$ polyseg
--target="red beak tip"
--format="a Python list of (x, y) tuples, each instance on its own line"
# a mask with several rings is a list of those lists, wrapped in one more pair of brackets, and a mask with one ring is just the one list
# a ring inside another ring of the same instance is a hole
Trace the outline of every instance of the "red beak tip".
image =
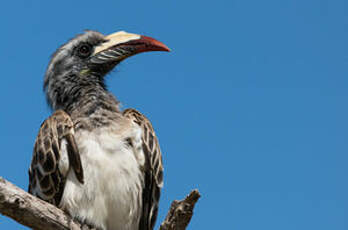
[(170, 52), (171, 52), (171, 49), (166, 46), (162, 48), (164, 49), (161, 51)]
[(166, 46), (166, 45), (159, 41), (150, 37), (146, 36), (141, 36), (141, 40), (146, 41), (146, 43), (151, 44), (154, 48), (155, 46), (155, 50), (160, 51), (170, 52), (172, 50)]

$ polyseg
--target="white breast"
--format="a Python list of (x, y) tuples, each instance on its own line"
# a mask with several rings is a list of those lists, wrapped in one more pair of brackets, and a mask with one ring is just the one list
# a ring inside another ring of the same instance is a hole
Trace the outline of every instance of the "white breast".
[(60, 206), (74, 217), (103, 229), (108, 230), (133, 230), (138, 229), (138, 224), (140, 219), (142, 203), (142, 189), (143, 177), (139, 167), (138, 158), (136, 151), (124, 141), (128, 136), (132, 139), (140, 139), (140, 127), (135, 128), (124, 132), (121, 132), (105, 128), (101, 128), (92, 132), (82, 131), (75, 134), (76, 141), (79, 148), (84, 174), (85, 182), (83, 185), (78, 182), (73, 171), (69, 172), (62, 199)]

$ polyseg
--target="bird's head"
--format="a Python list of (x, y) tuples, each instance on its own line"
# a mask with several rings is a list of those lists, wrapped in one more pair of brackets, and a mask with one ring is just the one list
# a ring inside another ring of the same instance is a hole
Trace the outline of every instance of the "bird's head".
[(96, 31), (87, 31), (83, 34), (80, 34), (63, 45), (54, 53), (46, 71), (44, 83), (44, 87), (49, 105), (56, 109), (62, 108), (69, 100), (74, 100), (74, 96), (81, 94), (81, 89), (88, 87), (100, 87), (105, 89), (104, 76), (110, 71), (119, 63), (126, 58), (142, 52), (155, 51), (170, 51), (168, 47), (162, 43), (152, 38), (140, 35), (128, 33), (121, 31), (106, 36)]

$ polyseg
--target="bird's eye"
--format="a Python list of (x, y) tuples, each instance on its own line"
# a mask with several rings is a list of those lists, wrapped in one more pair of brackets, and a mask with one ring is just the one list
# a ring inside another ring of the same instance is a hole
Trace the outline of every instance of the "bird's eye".
[(83, 44), (79, 46), (78, 49), (78, 55), (83, 58), (84, 58), (88, 57), (91, 53), (91, 47), (87, 44)]

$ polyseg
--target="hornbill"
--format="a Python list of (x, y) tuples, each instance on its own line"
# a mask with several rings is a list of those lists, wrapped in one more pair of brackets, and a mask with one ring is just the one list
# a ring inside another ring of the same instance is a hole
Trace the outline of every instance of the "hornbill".
[(153, 38), (121, 31), (107, 36), (95, 31), (87, 31), (72, 39), (60, 47), (53, 55), (48, 66), (44, 80), (44, 89), (48, 103), (54, 112), (49, 118), (42, 123), (34, 147), (32, 161), (29, 170), (29, 192), (34, 195), (60, 208), (82, 223), (104, 230), (148, 230), (153, 229), (157, 215), (161, 188), (163, 184), (163, 170), (161, 153), (157, 138), (150, 122), (146, 117), (134, 109), (120, 110), (118, 101), (107, 89), (104, 77), (119, 63), (126, 58), (139, 53), (149, 51), (169, 51), (168, 47)]

